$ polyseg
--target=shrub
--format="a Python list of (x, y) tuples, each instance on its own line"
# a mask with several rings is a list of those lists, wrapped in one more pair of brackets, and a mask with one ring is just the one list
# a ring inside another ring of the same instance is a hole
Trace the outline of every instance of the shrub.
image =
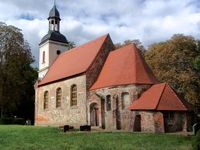
[(194, 138), (192, 146), (193, 146), (193, 150), (200, 150), (200, 130), (199, 130)]
[(0, 119), (0, 124), (5, 124), (6, 125), (11, 124), (15, 124), (24, 125), (25, 123), (25, 119), (23, 118), (15, 118), (7, 117), (9, 118), (4, 118)]

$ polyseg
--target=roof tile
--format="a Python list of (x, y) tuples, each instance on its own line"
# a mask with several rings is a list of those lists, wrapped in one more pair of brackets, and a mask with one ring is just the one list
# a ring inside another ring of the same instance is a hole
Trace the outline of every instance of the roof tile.
[(162, 84), (157, 84), (153, 85), (146, 91), (142, 94), (140, 98), (134, 101), (129, 108), (129, 109), (134, 110), (162, 110), (179, 111), (183, 111), (192, 110), (193, 108), (191, 104), (179, 98), (176, 93), (169, 85), (165, 83), (160, 83)]
[(132, 44), (128, 45), (118, 49), (111, 52), (110, 53), (104, 65), (96, 82), (92, 85), (91, 89), (96, 89), (106, 87), (121, 85), (134, 84), (151, 84), (158, 83), (157, 79), (155, 77), (150, 69), (144, 60), (139, 51), (136, 47), (135, 44)]
[(86, 72), (89, 67), (93, 61), (100, 50), (105, 41), (109, 35), (110, 34), (106, 34), (106, 35), (100, 37), (87, 43), (75, 48), (69, 50), (60, 54), (54, 62), (50, 67), (47, 73), (44, 78), (43, 78), (39, 84), (39, 86), (46, 84), (65, 78), (82, 73)]

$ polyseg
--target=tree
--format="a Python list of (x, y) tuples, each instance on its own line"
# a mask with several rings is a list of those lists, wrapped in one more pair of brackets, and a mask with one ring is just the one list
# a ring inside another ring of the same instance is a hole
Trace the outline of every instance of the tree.
[(194, 66), (194, 68), (198, 70), (199, 72), (200, 70), (200, 55), (196, 57), (193, 62)]
[(77, 46), (76, 45), (73, 41), (72, 41), (68, 41), (68, 48), (71, 49)]
[(134, 40), (126, 40), (122, 43), (116, 43), (115, 45), (115, 49), (121, 48), (122, 47), (126, 45), (128, 45), (132, 43), (136, 45), (136, 47), (140, 50), (142, 55), (144, 55), (145, 51), (146, 51), (145, 48), (140, 41), (141, 40), (136, 39)]
[[(20, 117), (33, 117), (34, 103), (34, 89), (33, 85), (37, 77), (37, 73), (35, 69), (31, 65), (34, 61), (33, 57), (31, 53), (29, 45), (24, 39), (20, 29), (13, 26), (8, 26), (4, 23), (0, 23), (0, 105), (1, 117), (6, 116), (12, 116), (16, 115), (16, 116), (20, 115)], [(22, 112), (27, 109), (28, 106), (30, 112), (28, 115)]]
[[(174, 87), (179, 94), (180, 95), (190, 102), (195, 103), (195, 102), (199, 102), (200, 98), (200, 78), (199, 73), (197, 69), (195, 69), (194, 61), (195, 62), (199, 62), (199, 58), (195, 57), (200, 55), (199, 46), (199, 42), (192, 37), (190, 36), (185, 36), (181, 34), (176, 34), (178, 35), (175, 35), (170, 39), (164, 42), (157, 43), (150, 46), (148, 50), (145, 54), (145, 59), (152, 69), (154, 73), (161, 82), (166, 82), (170, 83), (172, 87)], [(197, 68), (198, 64), (199, 63), (195, 63)]]

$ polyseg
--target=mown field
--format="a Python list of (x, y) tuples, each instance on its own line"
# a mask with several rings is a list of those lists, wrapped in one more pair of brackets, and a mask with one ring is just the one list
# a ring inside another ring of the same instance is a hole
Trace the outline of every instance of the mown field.
[(20, 126), (6, 125), (0, 125), (0, 150), (66, 150), (70, 149), (75, 150), (113, 150), (173, 150), (188, 150), (192, 149), (191, 143), (192, 137), (176, 135), (162, 134), (138, 133), (111, 132), (98, 132), (94, 131), (90, 132), (85, 132), (75, 131), (68, 133), (64, 133), (61, 129), (49, 127)]

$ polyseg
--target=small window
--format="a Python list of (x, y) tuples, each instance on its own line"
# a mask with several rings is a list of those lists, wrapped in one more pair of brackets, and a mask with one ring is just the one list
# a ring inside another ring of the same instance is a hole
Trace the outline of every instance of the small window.
[(77, 86), (76, 85), (72, 85), (71, 88), (71, 106), (76, 106), (77, 104)]
[(61, 102), (62, 96), (62, 92), (61, 88), (58, 88), (56, 91), (56, 108), (61, 107)]
[(174, 118), (174, 112), (169, 112), (167, 113), (167, 117), (169, 120), (173, 120)]
[(174, 124), (175, 115), (174, 112), (166, 112), (164, 115), (165, 119), (167, 119), (167, 124), (170, 125)]
[(121, 94), (123, 95), (121, 96), (122, 100), (122, 109), (123, 109), (127, 108), (130, 104), (130, 100), (129, 93), (126, 92)]
[(55, 20), (55, 24), (58, 24), (57, 20)]
[(54, 24), (54, 20), (51, 20), (51, 24)]
[(58, 55), (62, 52), (60, 50), (57, 50), (57, 55)]
[(42, 63), (45, 63), (45, 51), (43, 51), (42, 58)]
[(48, 102), (49, 96), (48, 91), (45, 91), (44, 96), (44, 109), (48, 109)]
[(111, 109), (111, 97), (112, 96), (108, 95), (106, 97), (106, 105), (107, 111), (110, 111)]

